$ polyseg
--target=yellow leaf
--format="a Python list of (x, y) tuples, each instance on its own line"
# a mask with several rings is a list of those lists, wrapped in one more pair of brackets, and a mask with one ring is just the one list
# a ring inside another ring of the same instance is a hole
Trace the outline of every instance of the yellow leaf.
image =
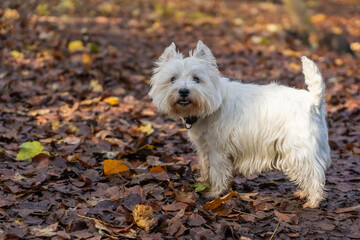
[(154, 131), (154, 130), (151, 125), (150, 123), (147, 124), (143, 126), (140, 126), (139, 129), (143, 132), (149, 134), (147, 135), (151, 135)]
[(41, 16), (46, 16), (50, 15), (50, 13), (49, 9), (48, 4), (44, 3), (45, 4), (39, 4), (36, 8), (36, 13)]
[(83, 45), (82, 41), (77, 40), (75, 41), (71, 41), (68, 46), (68, 50), (71, 52), (79, 51), (83, 50), (84, 46), (83, 48)]
[(311, 21), (314, 23), (317, 23), (322, 21), (325, 20), (326, 16), (323, 14), (317, 14), (311, 17)]
[(156, 218), (151, 218), (153, 214), (153, 210), (152, 207), (145, 205), (136, 205), (133, 209), (133, 214), (134, 220), (137, 226), (146, 230), (147, 231), (151, 230), (153, 228), (157, 225), (158, 222)]
[(80, 130), (77, 127), (72, 124), (67, 122), (63, 123), (58, 122), (60, 121), (56, 121), (51, 123), (51, 127), (53, 131), (57, 131), (57, 130), (65, 125), (69, 126), (68, 127), (68, 131), (69, 130), (74, 133), (78, 132)]
[(341, 34), (342, 33), (342, 29), (339, 27), (335, 26), (331, 28), (332, 32), (335, 34)]
[(89, 55), (90, 54), (84, 53), (82, 55), (82, 62), (85, 64), (90, 64), (91, 63), (91, 59)]
[(164, 172), (165, 170), (159, 165), (156, 166), (151, 168), (149, 172), (151, 173), (160, 172)]
[(105, 175), (109, 175), (122, 172), (128, 171), (130, 169), (122, 162), (124, 161), (118, 160), (111, 160), (109, 159), (104, 161), (104, 171)]
[(51, 127), (53, 131), (57, 131), (60, 127), (61, 126), (59, 121), (56, 121), (51, 123)]
[(18, 12), (16, 11), (18, 10), (12, 9), (8, 9), (4, 12), (3, 17), (4, 19), (11, 20), (16, 20), (20, 17)]
[(112, 105), (118, 105), (119, 103), (119, 98), (117, 97), (111, 96), (113, 97), (110, 97), (106, 98), (102, 101), (108, 103)]
[(18, 51), (14, 50), (10, 52), (10, 55), (14, 57), (15, 58), (24, 58), (24, 54)]
[(354, 42), (353, 44), (352, 42), (350, 46), (353, 51), (360, 51), (360, 42)]

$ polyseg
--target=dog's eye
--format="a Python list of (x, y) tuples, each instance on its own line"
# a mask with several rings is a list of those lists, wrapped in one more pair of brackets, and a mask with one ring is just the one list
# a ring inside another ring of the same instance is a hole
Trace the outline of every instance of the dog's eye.
[(176, 79), (176, 77), (172, 77), (171, 80), (172, 84)]
[(194, 82), (199, 83), (200, 81), (201, 80), (197, 77), (193, 77), (193, 81), (196, 81)]

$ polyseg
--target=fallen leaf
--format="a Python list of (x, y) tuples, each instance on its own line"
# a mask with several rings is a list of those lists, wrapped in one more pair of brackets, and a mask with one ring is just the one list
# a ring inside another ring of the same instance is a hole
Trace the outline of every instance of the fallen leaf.
[(42, 226), (36, 227), (35, 226), (30, 228), (31, 234), (38, 237), (51, 237), (56, 235), (56, 230), (58, 225), (58, 221), (57, 223), (52, 224), (46, 227)]
[(81, 140), (79, 138), (75, 137), (68, 137), (64, 139), (63, 142), (64, 142), (71, 145), (79, 144)]
[(151, 135), (154, 131), (154, 130), (151, 125), (150, 123), (147, 124), (143, 126), (140, 126), (139, 129), (143, 132), (148, 134), (146, 135)]
[(90, 54), (84, 53), (82, 55), (82, 60), (83, 64), (90, 64), (91, 62), (91, 57), (88, 55)]
[(157, 166), (153, 167), (148, 171), (151, 173), (162, 172), (166, 171), (159, 165)]
[(253, 201), (255, 200), (249, 197), (251, 197), (255, 196), (259, 193), (258, 192), (252, 193), (240, 193), (238, 192), (236, 193), (239, 198), (240, 198), (244, 201)]
[(296, 214), (288, 214), (282, 213), (276, 210), (274, 210), (274, 213), (279, 219), (280, 220), (284, 222), (296, 224), (297, 226), (298, 222), (298, 218)]
[(103, 100), (103, 102), (110, 103), (108, 104), (114, 105), (118, 105), (119, 103), (119, 98), (117, 97), (111, 96), (113, 97), (108, 97)]
[(124, 161), (118, 160), (111, 160), (109, 159), (104, 161), (104, 171), (105, 175), (109, 175), (122, 172), (128, 171), (130, 169), (122, 162)]
[(153, 211), (152, 207), (145, 205), (136, 205), (133, 209), (133, 214), (134, 220), (137, 226), (146, 230), (147, 231), (149, 231), (156, 226), (158, 221), (156, 218), (152, 218), (153, 212)]
[(212, 210), (216, 208), (221, 204), (229, 200), (234, 196), (236, 192), (235, 191), (231, 190), (231, 192), (226, 195), (222, 197), (219, 197), (210, 202), (207, 202), (203, 207), (204, 210)]
[(162, 206), (162, 209), (165, 211), (178, 211), (184, 209), (185, 209), (189, 206), (187, 204), (180, 202), (174, 202), (174, 203)]
[(167, 221), (168, 223), (168, 227), (166, 228), (166, 232), (172, 236), (174, 235), (177, 237), (181, 235), (186, 229), (183, 225), (181, 221), (182, 216), (184, 215), (185, 209), (182, 209), (171, 219)]
[(311, 21), (314, 23), (318, 23), (323, 21), (324, 19), (325, 21), (326, 16), (324, 14), (320, 13), (321, 14), (317, 14), (311, 17)]
[(188, 220), (188, 225), (193, 226), (191, 227), (196, 227), (201, 226), (201, 225), (206, 223), (206, 221), (203, 217), (198, 214), (194, 214), (190, 216)]
[(195, 192), (201, 192), (211, 188), (211, 185), (207, 183), (199, 182), (194, 184), (190, 187), (193, 188), (195, 188)]
[(19, 19), (20, 16), (17, 10), (13, 9), (6, 9), (6, 10), (3, 15), (2, 17), (7, 20), (15, 20)]
[(138, 151), (145, 150), (151, 150), (155, 148), (155, 146), (150, 144), (147, 144), (139, 148), (134, 150), (130, 150), (120, 154), (119, 155), (118, 157), (121, 158), (123, 156), (124, 156), (137, 153)]
[(91, 80), (90, 83), (90, 87), (91, 87), (93, 92), (103, 92), (103, 87), (99, 82), (98, 80)]
[(71, 52), (79, 51), (83, 50), (84, 47), (82, 41), (78, 40), (74, 41), (71, 41), (68, 45), (68, 50)]
[(20, 59), (24, 58), (24, 54), (18, 51), (14, 50), (10, 52), (10, 55), (15, 58), (22, 58)]
[(20, 150), (18, 154), (17, 155), (16, 160), (20, 160), (21, 161), (26, 160), (31, 161), (32, 158), (42, 153), (47, 155), (50, 156), (49, 152), (45, 151), (43, 151), (44, 147), (42, 146), (40, 142), (36, 141), (32, 141), (34, 142), (27, 142), (23, 143), (19, 146)]
[(336, 213), (341, 214), (339, 213), (344, 213), (354, 211), (358, 209), (360, 209), (360, 205), (356, 205), (356, 206), (345, 208), (340, 208), (336, 209)]

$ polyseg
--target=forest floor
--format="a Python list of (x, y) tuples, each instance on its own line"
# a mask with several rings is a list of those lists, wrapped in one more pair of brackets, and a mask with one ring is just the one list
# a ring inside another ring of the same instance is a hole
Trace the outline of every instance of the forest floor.
[[(350, 44), (353, 54), (340, 52), (326, 41), (315, 51), (291, 29), (288, 16), (281, 4), (261, 1), (95, 1), (50, 0), (45, 2), (31, 1), (25, 3), (16, 0), (0, 2), (0, 141), (0, 239), (213, 239), (360, 239), (360, 2), (355, 0), (324, 1), (307, 1), (309, 14), (320, 35), (343, 32)], [(304, 201), (292, 197), (296, 187), (280, 173), (272, 172), (246, 177), (236, 175), (232, 186), (233, 192), (217, 205), (192, 188), (199, 173), (196, 164), (198, 160), (181, 121), (158, 114), (147, 96), (153, 64), (165, 48), (173, 41), (184, 54), (194, 48), (198, 40), (202, 40), (213, 52), (223, 75), (249, 83), (265, 84), (275, 81), (297, 88), (304, 88), (300, 57), (305, 54), (317, 63), (325, 78), (327, 90), (326, 100), (332, 163), (326, 174), (327, 196), (318, 209), (302, 209)], [(22, 143), (38, 141), (48, 153), (36, 154), (31, 161), (16, 161)], [(141, 218), (140, 214), (149, 214), (150, 218)], [(140, 209), (138, 205), (145, 205), (146, 209)]]

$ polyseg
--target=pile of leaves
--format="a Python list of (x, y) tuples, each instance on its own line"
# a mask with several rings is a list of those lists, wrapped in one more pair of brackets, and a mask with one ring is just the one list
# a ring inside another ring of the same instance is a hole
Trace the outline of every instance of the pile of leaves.
[[(0, 239), (50, 238), (55, 239), (281, 239), (303, 238), (344, 239), (360, 238), (360, 113), (360, 59), (360, 8), (354, 1), (309, 1), (307, 5), (316, 28), (344, 32), (356, 56), (341, 54), (324, 47), (312, 52), (306, 43), (289, 31), (289, 18), (281, 4), (254, 1), (182, 1), (178, 3), (158, 0), (153, 2), (133, 1), (72, 1), (64, 0), (26, 3), (11, 0), (0, 2), (0, 150)], [(230, 193), (212, 201), (202, 195), (210, 186), (195, 181), (199, 174), (196, 155), (192, 146), (188, 143), (186, 130), (180, 120), (167, 118), (158, 114), (147, 96), (153, 63), (167, 45), (174, 42), (184, 53), (193, 48), (200, 38), (212, 49), (223, 75), (249, 82), (264, 84), (275, 80), (293, 87), (304, 88), (299, 56), (307, 55), (317, 62), (326, 80), (329, 135), (333, 164), (327, 172), (327, 197), (318, 209), (301, 209), (304, 201), (292, 197), (296, 187), (280, 173), (274, 172), (249, 177), (236, 176)]]

